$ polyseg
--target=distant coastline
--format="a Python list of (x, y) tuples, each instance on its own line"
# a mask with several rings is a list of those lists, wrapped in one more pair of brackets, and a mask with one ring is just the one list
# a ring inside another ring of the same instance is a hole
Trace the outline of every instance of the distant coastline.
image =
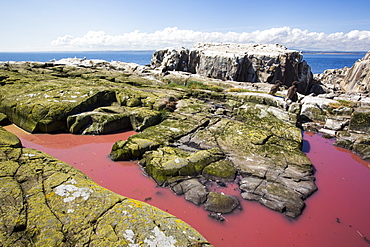
[(366, 51), (356, 51), (352, 52), (340, 51), (302, 51), (303, 54), (319, 54), (336, 55), (364, 55), (368, 52)]
[[(154, 50), (138, 50), (116, 51), (113, 50), (109, 51), (63, 51), (53, 52), (49, 51), (43, 52), (0, 52), (0, 62), (13, 61), (34, 61), (47, 62), (51, 60), (59, 60), (63, 58), (74, 58), (72, 57), (91, 59), (100, 59), (108, 61), (117, 61), (135, 63), (141, 65), (149, 65), (153, 54)], [(302, 51), (304, 60), (309, 64), (313, 74), (322, 73), (328, 69), (338, 69), (346, 66), (351, 67), (357, 60), (362, 58), (367, 53), (358, 51), (353, 52), (337, 51)]]

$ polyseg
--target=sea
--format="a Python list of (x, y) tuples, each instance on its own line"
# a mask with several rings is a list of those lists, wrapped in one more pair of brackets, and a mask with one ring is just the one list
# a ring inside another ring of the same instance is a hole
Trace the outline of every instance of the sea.
[[(114, 61), (129, 62), (136, 63), (140, 65), (149, 65), (151, 58), (154, 51), (150, 50), (146, 51), (90, 51), (68, 52), (0, 52), (0, 61), (34, 61), (47, 62), (54, 59), (59, 60), (63, 58), (74, 58), (99, 59), (105, 60), (109, 62)], [(328, 69), (337, 69), (346, 67), (350, 67), (359, 59), (365, 56), (366, 52), (355, 52), (351, 53), (345, 52), (303, 52), (303, 59), (310, 65), (312, 73), (321, 73)]]

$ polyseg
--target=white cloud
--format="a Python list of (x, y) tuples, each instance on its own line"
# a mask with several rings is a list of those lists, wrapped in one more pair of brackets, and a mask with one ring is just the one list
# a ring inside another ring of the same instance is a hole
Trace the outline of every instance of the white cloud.
[(106, 34), (104, 31), (89, 31), (82, 37), (74, 37), (70, 35), (66, 35), (50, 42), (55, 47), (77, 50), (89, 49), (94, 50), (105, 50), (109, 49), (124, 50), (141, 50), (145, 49), (150, 50), (159, 49), (167, 47), (178, 47), (183, 46), (189, 48), (194, 44), (200, 42), (222, 42), (245, 43), (278, 43), (292, 49), (309, 50), (328, 50), (351, 51), (366, 51), (370, 50), (370, 31), (365, 31), (353, 30), (347, 33), (340, 32), (328, 34), (315, 32), (287, 27), (273, 28), (266, 30), (259, 30), (248, 33), (244, 32), (240, 33), (232, 32), (223, 33), (219, 32), (204, 32), (189, 30), (182, 30), (175, 27), (171, 28), (169, 27), (162, 30), (151, 33), (137, 31), (114, 36)]

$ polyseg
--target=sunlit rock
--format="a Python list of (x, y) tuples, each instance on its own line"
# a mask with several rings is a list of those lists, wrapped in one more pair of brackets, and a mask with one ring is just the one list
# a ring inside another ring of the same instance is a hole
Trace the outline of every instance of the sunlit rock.
[[(0, 147), (0, 243), (4, 246), (107, 246), (135, 246), (144, 243), (155, 246), (190, 246), (196, 242), (204, 242), (207, 247), (207, 242), (199, 233), (184, 222), (167, 213), (145, 203), (127, 198), (114, 193), (98, 185), (77, 169), (46, 154), (36, 150), (18, 147), (14, 147), (12, 142), (5, 144), (4, 141)], [(1, 129), (0, 136), (0, 141), (12, 134)], [(11, 139), (19, 139), (14, 135)]]
[(157, 68), (162, 71), (182, 71), (199, 74), (206, 77), (224, 80), (230, 80), (244, 82), (274, 82), (278, 80), (282, 81), (285, 85), (290, 86), (293, 81), (300, 81), (298, 89), (300, 93), (308, 93), (312, 83), (312, 75), (310, 67), (305, 61), (302, 61), (302, 55), (299, 51), (290, 50), (278, 44), (238, 44), (228, 43), (222, 44), (200, 43), (189, 50), (184, 48), (178, 50), (174, 49), (169, 49), (159, 50), (154, 53), (152, 59), (151, 64), (153, 68)]

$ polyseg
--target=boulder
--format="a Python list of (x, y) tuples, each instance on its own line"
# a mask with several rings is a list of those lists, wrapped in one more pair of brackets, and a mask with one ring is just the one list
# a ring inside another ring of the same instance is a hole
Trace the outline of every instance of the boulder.
[[(140, 159), (145, 152), (154, 149), (147, 149), (150, 148), (157, 148), (184, 136), (207, 124), (210, 120), (203, 114), (199, 114), (188, 116), (183, 115), (177, 112), (175, 112), (158, 124), (145, 129), (140, 133), (130, 137), (126, 142), (117, 142), (112, 148), (110, 155), (113, 160), (126, 160), (127, 156), (130, 159)], [(200, 109), (198, 104), (192, 104), (190, 108), (187, 104), (178, 103), (181, 105), (184, 112), (194, 111), (198, 112)], [(137, 139), (150, 140), (150, 145), (139, 146), (135, 145)], [(139, 148), (135, 153), (131, 148), (135, 149)]]
[(0, 134), (1, 138), (0, 143), (0, 147), (7, 147), (18, 148), (22, 146), (20, 141), (18, 137), (5, 130), (4, 128), (0, 126)]
[(346, 132), (346, 135), (345, 135), (338, 137), (334, 145), (351, 150), (354, 153), (362, 157), (362, 159), (366, 161), (370, 161), (370, 138), (369, 134), (361, 134), (350, 132), (351, 133)]
[(176, 184), (171, 186), (172, 191), (173, 191), (178, 195), (182, 195), (184, 194), (186, 200), (187, 200), (197, 205), (202, 204), (204, 203), (207, 198), (208, 193), (204, 185), (200, 183), (197, 179), (190, 179), (188, 180), (182, 181)]
[(349, 118), (347, 117), (340, 116), (338, 117), (328, 117), (326, 120), (324, 127), (333, 130), (338, 131), (343, 129), (345, 127), (343, 126), (348, 126), (349, 120)]
[[(11, 122), (30, 132), (47, 132), (47, 133), (67, 130), (66, 121), (68, 115), (72, 115), (81, 112), (92, 110), (98, 107), (112, 104), (116, 100), (114, 91), (99, 87), (78, 87), (70, 85), (68, 88), (60, 87), (56, 84), (33, 85), (30, 83), (19, 89), (12, 92), (12, 94), (0, 99), (0, 111), (6, 114)], [(46, 92), (45, 90), (49, 85), (49, 88)]]
[(202, 171), (202, 175), (209, 180), (227, 182), (231, 182), (235, 180), (236, 173), (236, 169), (235, 168), (230, 161), (226, 160), (219, 160), (221, 161), (214, 162), (205, 167)]
[(67, 121), (67, 125), (69, 129), (69, 132), (77, 134), (105, 134), (130, 129), (137, 131), (141, 131), (148, 127), (156, 124), (161, 121), (161, 112), (151, 110), (145, 107), (134, 107), (112, 106), (110, 107), (104, 107), (98, 108), (93, 111), (68, 116)]
[(17, 137), (1, 129), (0, 136), (2, 143), (0, 147), (0, 241), (2, 246), (136, 246), (143, 244), (158, 246), (191, 246), (199, 242), (208, 243), (199, 233), (184, 222), (167, 213), (145, 203), (118, 195), (98, 185), (77, 169), (46, 154), (32, 149), (18, 147), (13, 141), (6, 143), (2, 140), (17, 140)]
[(278, 80), (282, 81), (284, 85), (290, 86), (293, 81), (300, 81), (298, 91), (304, 94), (308, 93), (313, 82), (311, 70), (305, 61), (302, 61), (302, 55), (299, 51), (289, 50), (281, 45), (257, 44), (216, 44), (200, 43), (189, 49), (182, 48), (178, 50), (174, 49), (157, 50), (152, 57), (151, 66), (162, 71), (184, 71), (201, 75), (207, 77), (225, 80), (229, 80), (245, 82), (268, 82), (272, 83)]
[(221, 193), (213, 192), (209, 192), (207, 199), (204, 205), (205, 210), (218, 213), (230, 213), (235, 209), (240, 206), (239, 200), (234, 196), (226, 195), (225, 195)]
[(352, 131), (356, 131), (369, 133), (370, 131), (370, 108), (360, 108), (355, 111), (352, 114), (349, 124), (349, 129)]
[(171, 180), (178, 176), (182, 177), (185, 176), (194, 176), (202, 173), (202, 170), (208, 165), (213, 162), (220, 160), (222, 157), (222, 152), (217, 148), (206, 150), (202, 150), (195, 153), (189, 155), (188, 153), (179, 149), (170, 147), (164, 147), (157, 150), (153, 151), (146, 152), (141, 160), (141, 164), (145, 167), (145, 171), (160, 185), (167, 183)]
[[(279, 183), (268, 183), (265, 181), (260, 181), (260, 184), (256, 185), (256, 181), (252, 181), (252, 185), (244, 186), (244, 184), (248, 184), (250, 182), (247, 180), (242, 180), (241, 185), (244, 192), (241, 194), (244, 199), (251, 200), (255, 200), (260, 202), (260, 203), (273, 210), (281, 212), (290, 217), (294, 218), (298, 217), (301, 213), (305, 205), (302, 199), (302, 195), (300, 192), (293, 190), (287, 191), (286, 185)], [(248, 188), (254, 188), (253, 192)]]
[(118, 141), (114, 144), (110, 153), (110, 158), (115, 161), (120, 160), (133, 160), (141, 158), (146, 151), (154, 150), (160, 147), (162, 145), (154, 140), (147, 139), (143, 139), (139, 137), (129, 137), (127, 141), (121, 141), (123, 140)]
[(311, 96), (305, 96), (301, 101), (302, 105), (300, 114), (302, 119), (303, 118), (307, 119), (310, 121), (316, 121), (325, 122), (329, 113), (333, 110), (334, 106), (338, 104), (338, 101), (330, 99), (323, 98)]
[(370, 137), (368, 134), (367, 136), (363, 136), (357, 139), (353, 144), (352, 149), (354, 153), (360, 156), (366, 161), (370, 161)]

